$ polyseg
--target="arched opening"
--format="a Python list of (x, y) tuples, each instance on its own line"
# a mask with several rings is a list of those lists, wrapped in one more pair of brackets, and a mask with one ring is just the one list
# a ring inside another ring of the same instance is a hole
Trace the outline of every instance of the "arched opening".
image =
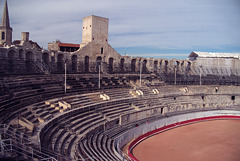
[(8, 67), (10, 73), (14, 72), (14, 62), (13, 64), (16, 53), (14, 50), (10, 50), (8, 53), (8, 65), (9, 69)]
[(163, 71), (162, 66), (163, 62), (162, 64), (162, 60), (159, 61), (159, 67), (158, 65), (159, 71), (160, 72), (162, 72)]
[(186, 69), (186, 70), (188, 73), (191, 69), (191, 62), (188, 62)]
[(16, 56), (16, 52), (14, 50), (10, 50), (8, 53), (8, 56), (9, 60), (14, 60), (15, 56)]
[(164, 71), (167, 72), (168, 70), (168, 61), (165, 61), (164, 67)]
[(184, 66), (184, 61), (182, 61), (181, 64), (181, 66)]
[(89, 56), (86, 56), (85, 59), (85, 63), (84, 64), (85, 68), (85, 72), (88, 73), (89, 71)]
[(57, 70), (58, 72), (62, 72), (64, 71), (63, 67), (64, 69), (64, 63), (63, 58), (64, 58), (63, 54), (58, 54), (57, 59)]
[(26, 53), (26, 60), (29, 61), (33, 61), (34, 60), (33, 55), (34, 54), (30, 51)]
[(19, 59), (22, 60), (24, 59), (24, 53), (23, 49), (20, 49), (19, 52)]
[(159, 66), (162, 66), (162, 59), (159, 63)]
[(147, 66), (146, 68), (147, 64), (147, 60), (146, 59), (143, 61), (142, 72), (143, 73), (147, 73)]
[(154, 73), (157, 73), (158, 65), (158, 61), (154, 61)]
[(42, 59), (44, 63), (48, 65), (49, 63), (49, 54), (47, 53), (43, 53), (42, 55)]
[(33, 70), (33, 60), (34, 60), (33, 56), (34, 56), (32, 52), (30, 51), (26, 53), (26, 70), (30, 72), (34, 71)]
[(180, 67), (182, 71), (186, 70), (184, 68), (184, 62), (183, 60), (180, 64)]
[(132, 59), (131, 62), (131, 72), (135, 72), (136, 64), (136, 59)]
[(121, 58), (120, 63), (120, 72), (123, 73), (124, 71), (124, 65), (125, 59), (123, 58)]
[(178, 61), (176, 61), (176, 65), (179, 66), (180, 64), (180, 62)]
[(5, 41), (5, 32), (2, 32), (1, 36), (3, 41), (4, 39)]
[(73, 55), (72, 58), (72, 71), (75, 72), (77, 71), (77, 55)]
[(96, 72), (99, 72), (99, 69), (101, 72), (101, 65), (102, 57), (97, 57), (97, 59), (96, 63), (97, 61), (96, 66)]
[(175, 65), (177, 70), (179, 70), (180, 61), (179, 63), (179, 61), (175, 61)]
[(113, 73), (113, 58), (109, 58), (109, 73)]

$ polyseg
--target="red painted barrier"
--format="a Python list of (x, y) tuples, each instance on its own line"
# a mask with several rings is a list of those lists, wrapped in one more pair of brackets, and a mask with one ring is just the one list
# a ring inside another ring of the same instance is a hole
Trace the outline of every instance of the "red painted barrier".
[(225, 115), (223, 116), (215, 116), (199, 118), (194, 119), (190, 120), (186, 120), (186, 121), (179, 122), (162, 127), (158, 129), (153, 130), (140, 136), (131, 143), (128, 148), (128, 155), (131, 159), (135, 161), (139, 161), (132, 153), (132, 149), (139, 143), (147, 138), (157, 134), (165, 131), (168, 130), (181, 126), (198, 122), (203, 121), (213, 120), (220, 119), (240, 119), (240, 116), (233, 116)]

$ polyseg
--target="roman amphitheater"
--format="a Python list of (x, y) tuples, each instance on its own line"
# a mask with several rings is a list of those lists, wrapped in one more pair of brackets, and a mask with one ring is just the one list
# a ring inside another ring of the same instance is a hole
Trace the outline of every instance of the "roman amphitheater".
[[(29, 39), (30, 32), (22, 32), (22, 40), (12, 40), (12, 30), (6, 1), (3, 12), (0, 30), (0, 149), (0, 160), (77, 160), (81, 161), (100, 160), (108, 161), (129, 160), (141, 160), (136, 151), (141, 144), (156, 136), (161, 136), (166, 133), (200, 123), (206, 123), (210, 125), (212, 121), (240, 121), (240, 53), (227, 53), (191, 52), (188, 58), (184, 60), (122, 56), (108, 44), (108, 25), (109, 19), (93, 15), (83, 18), (82, 35), (82, 44), (72, 44), (55, 41), (48, 44), (48, 50), (43, 49), (35, 42)], [(240, 147), (239, 136), (233, 137), (233, 131), (240, 128), (238, 123), (230, 128), (225, 128), (225, 133), (219, 137), (239, 141), (237, 142), (232, 141), (226, 153), (233, 154), (231, 152)], [(163, 160), (163, 150), (161, 150), (157, 160)], [(159, 144), (163, 143), (165, 149), (170, 148), (162, 140)], [(218, 129), (210, 131), (212, 133), (219, 133)], [(235, 161), (240, 160), (239, 156), (235, 156)], [(146, 154), (144, 147), (140, 153)], [(183, 160), (182, 155), (177, 160)], [(201, 155), (207, 155), (210, 153), (206, 152)], [(216, 128), (221, 125), (212, 125)], [(219, 157), (224, 153), (218, 153)], [(184, 139), (179, 136), (178, 140)], [(205, 132), (202, 136), (209, 134)], [(193, 139), (198, 140), (200, 136)], [(169, 149), (168, 153), (173, 154)], [(224, 143), (223, 139), (219, 142)]]

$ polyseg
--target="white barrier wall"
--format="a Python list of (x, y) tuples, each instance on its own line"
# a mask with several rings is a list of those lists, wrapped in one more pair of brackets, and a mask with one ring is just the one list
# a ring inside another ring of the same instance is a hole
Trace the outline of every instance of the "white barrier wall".
[[(119, 154), (119, 150), (121, 149), (129, 142), (133, 139), (137, 138), (137, 137), (142, 135), (146, 133), (162, 127), (167, 125), (176, 123), (188, 120), (192, 120), (192, 119), (208, 117), (213, 116), (222, 116), (226, 115), (235, 116), (240, 116), (240, 111), (226, 110), (217, 110), (215, 111), (197, 112), (173, 116), (171, 117), (166, 117), (155, 121), (150, 123), (143, 124), (139, 126), (127, 131), (121, 135), (116, 138), (114, 143), (115, 149), (114, 149), (118, 156), (122, 156), (121, 151)], [(117, 150), (118, 148), (118, 152)]]

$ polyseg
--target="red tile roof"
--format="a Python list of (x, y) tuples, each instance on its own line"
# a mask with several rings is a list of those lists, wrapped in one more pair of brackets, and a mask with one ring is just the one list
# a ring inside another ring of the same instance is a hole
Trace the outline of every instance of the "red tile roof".
[(57, 46), (61, 47), (59, 46), (64, 47), (78, 47), (79, 49), (80, 45), (81, 44), (75, 44), (65, 43), (61, 43)]

